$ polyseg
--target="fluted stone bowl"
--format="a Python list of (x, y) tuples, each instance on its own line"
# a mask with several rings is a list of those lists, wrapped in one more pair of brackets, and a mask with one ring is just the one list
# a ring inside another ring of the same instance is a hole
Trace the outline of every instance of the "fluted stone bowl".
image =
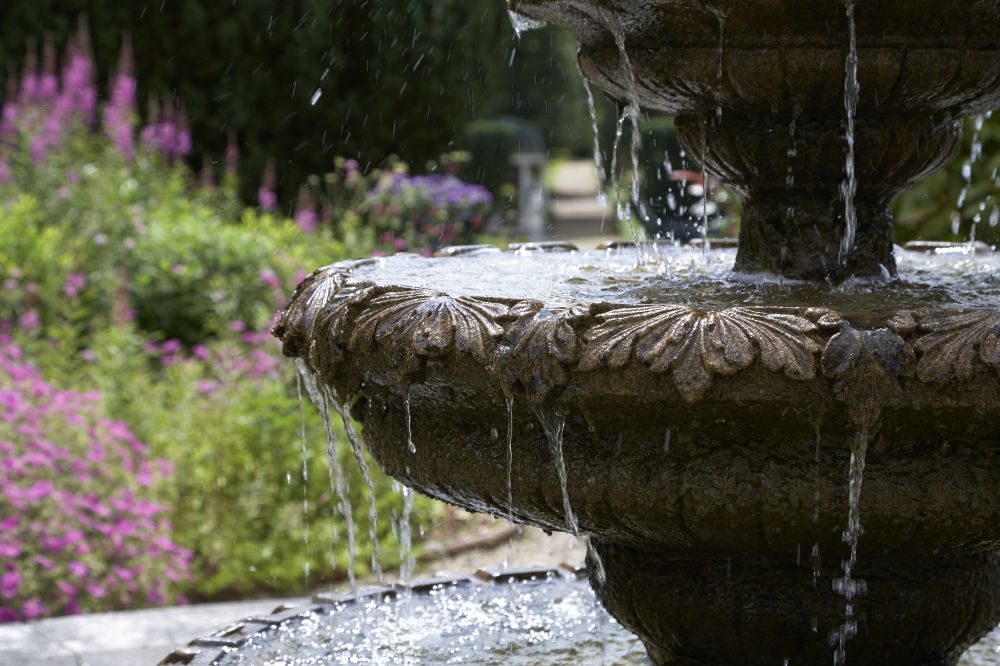
[[(797, 278), (821, 279), (894, 272), (890, 202), (899, 191), (950, 163), (961, 146), (960, 117), (1000, 107), (1000, 3), (996, 0), (711, 0), (509, 0), (514, 11), (566, 27), (580, 44), (579, 61), (583, 74), (622, 105), (634, 100), (644, 109), (675, 114), (681, 145), (744, 199), (740, 249), (735, 265), (741, 270), (766, 270)], [(848, 256), (840, 252), (845, 226), (844, 196), (846, 142), (845, 91), (851, 40), (847, 6), (853, 7), (858, 85), (854, 145), (857, 179), (857, 234)]]
[[(623, 625), (639, 635), (656, 663), (733, 664), (830, 663), (830, 637), (850, 621), (858, 635), (845, 641), (848, 664), (952, 665), (962, 650), (1000, 621), (1000, 291), (994, 257), (929, 258), (902, 253), (913, 279), (890, 284), (862, 283), (840, 288), (721, 278), (734, 253), (654, 248), (590, 253), (536, 252), (531, 247), (504, 253), (473, 249), (434, 259), (407, 257), (339, 263), (319, 270), (300, 285), (275, 329), (286, 355), (302, 359), (363, 424), (364, 440), (383, 470), (413, 488), (453, 504), (553, 530), (574, 529), (591, 538), (591, 579), (599, 598)], [(834, 581), (844, 577), (852, 454), (863, 459), (855, 578), (868, 588), (848, 601)], [(958, 265), (951, 278), (936, 277), (950, 261)]]

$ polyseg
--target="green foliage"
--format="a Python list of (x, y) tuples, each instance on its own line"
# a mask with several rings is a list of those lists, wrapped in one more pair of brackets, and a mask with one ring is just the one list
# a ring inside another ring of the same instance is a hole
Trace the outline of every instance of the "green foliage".
[[(896, 241), (901, 242), (912, 239), (944, 239), (962, 242), (970, 237), (971, 227), (976, 219), (976, 238), (996, 245), (1000, 240), (1000, 228), (996, 225), (1000, 219), (1000, 179), (997, 175), (1000, 168), (1000, 116), (985, 118), (981, 128), (977, 133), (975, 117), (966, 120), (963, 147), (955, 161), (945, 170), (918, 184), (898, 197), (894, 204), (896, 215)], [(972, 161), (972, 143), (977, 136), (981, 143), (981, 158)], [(959, 206), (962, 192), (966, 189), (964, 200)]]
[[(310, 585), (347, 574), (347, 528), (330, 488), (326, 467), (324, 428), (314, 407), (305, 404), (305, 479), (299, 398), (290, 365), (266, 330), (272, 316), (306, 270), (350, 256), (367, 256), (371, 247), (361, 232), (348, 245), (335, 238), (329, 226), (307, 235), (290, 219), (240, 209), (231, 188), (197, 189), (184, 167), (171, 167), (140, 149), (134, 161), (125, 160), (103, 139), (82, 130), (39, 163), (19, 154), (10, 155), (12, 181), (0, 186), (0, 336), (8, 332), (51, 385), (100, 392), (99, 415), (121, 421), (150, 449), (150, 457), (172, 461), (175, 470), (169, 481), (156, 486), (154, 500), (167, 507), (173, 527), (165, 536), (192, 552), (189, 596), (200, 599), (304, 591), (306, 569)], [(350, 479), (350, 500), (358, 534), (358, 571), (365, 572), (371, 550), (367, 520), (367, 492), (339, 425), (340, 460)], [(390, 481), (373, 469), (379, 512), (384, 567), (398, 563), (398, 545), (391, 529), (403, 506)], [(434, 510), (429, 500), (417, 499), (415, 521)]]
[[(104, 392), (106, 409), (129, 423), (156, 455), (173, 460), (175, 472), (162, 500), (172, 508), (175, 541), (194, 552), (192, 597), (203, 599), (232, 597), (255, 593), (284, 593), (305, 589), (305, 571), (310, 585), (344, 576), (347, 569), (347, 529), (330, 486), (325, 455), (325, 431), (316, 409), (307, 401), (298, 403), (293, 368), (277, 354), (276, 342), (261, 334), (212, 342), (203, 352), (204, 360), (188, 354), (159, 352), (160, 363), (152, 366), (141, 339), (122, 329), (109, 329), (94, 343), (95, 362), (83, 371)], [(338, 457), (349, 478), (351, 504), (358, 533), (357, 573), (367, 572), (371, 553), (367, 512), (367, 491), (341, 428), (337, 425)], [(390, 481), (373, 468), (377, 498), (381, 498), (379, 531), (385, 568), (399, 565), (399, 546), (391, 529), (393, 516), (401, 510), (401, 501)], [(418, 502), (414, 520), (426, 520), (432, 508), (429, 501)], [(303, 480), (303, 454), (308, 477)]]

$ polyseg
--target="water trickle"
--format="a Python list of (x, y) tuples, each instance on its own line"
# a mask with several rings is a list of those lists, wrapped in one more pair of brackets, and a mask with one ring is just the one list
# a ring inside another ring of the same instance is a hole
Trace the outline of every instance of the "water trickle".
[(795, 180), (794, 171), (795, 161), (797, 157), (797, 139), (796, 135), (798, 115), (797, 113), (793, 116), (789, 126), (789, 147), (786, 154), (788, 160), (785, 183), (787, 192), (794, 190)]
[[(310, 399), (319, 411), (325, 428), (326, 438), (326, 451), (328, 466), (328, 477), (331, 493), (338, 498), (338, 509), (346, 522), (348, 542), (348, 561), (347, 574), (352, 592), (357, 593), (358, 587), (355, 570), (356, 554), (356, 531), (350, 499), (347, 478), (337, 456), (337, 443), (329, 412), (329, 405), (325, 392), (320, 389), (314, 374), (309, 371), (301, 360), (297, 358), (296, 366)], [(331, 545), (331, 565), (335, 565), (333, 554), (333, 543), (339, 538), (335, 528)]]
[(857, 222), (855, 203), (855, 198), (857, 191), (857, 180), (855, 168), (855, 118), (859, 97), (860, 87), (858, 79), (858, 58), (854, 6), (854, 2), (847, 2), (846, 6), (849, 34), (849, 49), (846, 59), (845, 72), (844, 99), (847, 153), (845, 159), (845, 178), (841, 188), (844, 202), (844, 216), (845, 226), (840, 249), (839, 260), (842, 265), (846, 264), (853, 249), (856, 234)]
[(574, 535), (579, 535), (579, 527), (571, 506), (568, 491), (568, 479), (563, 452), (563, 438), (566, 421), (565, 417), (556, 412), (550, 412), (538, 407), (536, 413), (538, 419), (541, 424), (547, 438), (560, 483), (566, 527), (569, 532)]
[(411, 454), (416, 454), (416, 449), (412, 434), (412, 422), (410, 396), (410, 387), (407, 386), (404, 398), (404, 407), (407, 435), (407, 447)]
[(701, 155), (702, 195), (702, 223), (701, 227), (702, 245), (702, 256), (707, 258), (710, 248), (708, 237), (708, 217), (709, 179), (707, 168), (709, 123), (706, 119), (704, 126), (704, 131), (702, 135)]
[(400, 567), (400, 579), (404, 582), (411, 580), (414, 567), (414, 559), (412, 553), (412, 530), (411, 519), (414, 503), (414, 492), (405, 485), (400, 485), (400, 492), (403, 499), (403, 511), (399, 521)]
[[(630, 188), (630, 201), (636, 207), (641, 222), (648, 221), (645, 205), (641, 199), (639, 187), (639, 154), (641, 150), (641, 134), (639, 128), (640, 106), (638, 96), (638, 86), (635, 70), (627, 51), (623, 26), (619, 16), (611, 12), (603, 12), (608, 28), (612, 34), (619, 53), (620, 62), (626, 76), (626, 91), (628, 99), (622, 117), (627, 117), (631, 125), (630, 140), (630, 154), (632, 170)], [(632, 217), (628, 206), (618, 205), (619, 220), (629, 225), (634, 240), (638, 245), (644, 238), (641, 225), (632, 224)]]
[[(308, 487), (308, 457), (305, 414), (303, 396), (303, 380), (302, 376), (305, 369), (304, 361), (295, 358), (297, 400), (300, 419), (300, 434), (302, 467), (301, 468), (303, 507), (304, 543), (305, 550), (308, 554), (310, 541)], [(304, 564), (304, 589), (309, 589), (310, 562), (307, 558)]]
[(369, 466), (364, 454), (364, 448), (361, 438), (354, 427), (347, 405), (332, 391), (325, 391), (328, 402), (332, 404), (340, 416), (349, 442), (363, 478), (368, 488), (369, 504), (368, 516), (369, 520), (369, 535), (373, 549), (371, 560), (372, 570), (379, 582), (383, 583), (383, 571), (381, 565), (381, 551), (378, 533), (378, 518), (375, 489)]
[[(952, 233), (959, 234), (963, 210), (972, 184), (974, 166), (982, 156), (983, 147), (981, 133), (985, 123), (991, 116), (991, 112), (976, 115), (973, 124), (973, 132), (970, 144), (970, 153), (962, 165), (961, 174), (963, 181), (963, 185), (956, 202), (956, 208), (952, 218)], [(969, 233), (970, 253), (974, 256), (974, 246), (978, 224), (982, 218), (981, 211), (973, 218)]]
[(595, 102), (591, 87), (588, 81), (581, 71), (581, 78), (586, 95), (593, 136), (593, 155), (595, 170), (600, 184), (597, 194), (597, 200), (602, 206), (606, 206), (607, 199), (604, 187), (607, 180), (607, 174), (605, 170), (603, 157), (600, 147), (600, 135)]
[(715, 119), (716, 125), (721, 125), (723, 112), (722, 105), (722, 90), (724, 74), (724, 39), (726, 14), (720, 10), (716, 10), (716, 15), (718, 20), (719, 26), (718, 58), (716, 76), (716, 98)]
[(868, 431), (862, 430), (856, 434), (851, 449), (849, 480), (849, 510), (847, 527), (843, 533), (843, 540), (850, 548), (849, 558), (842, 562), (844, 576), (833, 580), (833, 590), (845, 598), (845, 621), (841, 626), (831, 632), (830, 639), (831, 644), (836, 646), (834, 657), (834, 666), (839, 666), (845, 663), (846, 653), (846, 642), (857, 634), (857, 623), (854, 617), (852, 598), (866, 592), (866, 581), (852, 578), (852, 572), (857, 560), (857, 542), (863, 531), (860, 519), (860, 500), (868, 441)]
[[(593, 571), (593, 585), (595, 593), (599, 593), (606, 583), (606, 574), (602, 559), (593, 545), (589, 535), (585, 540), (587, 557), (589, 561), (588, 565)], [(597, 624), (598, 632), (598, 641), (600, 645), (600, 662), (603, 666), (606, 662), (607, 655), (606, 640), (607, 619), (601, 608), (597, 594), (595, 594), (594, 603), (596, 616), (598, 620)]]
[[(513, 524), (512, 470), (513, 456), (513, 406), (514, 400), (513, 395), (506, 395), (507, 419), (506, 483), (507, 497), (507, 519), (509, 523)], [(508, 540), (505, 558), (503, 562), (503, 568), (507, 567), (511, 559), (513, 540)]]
[[(818, 525), (819, 520), (821, 495), (820, 490), (820, 464), (821, 442), (821, 433), (819, 425), (815, 426), (816, 442), (814, 460), (814, 503), (812, 520), (814, 525)], [(818, 580), (821, 571), (822, 561), (820, 553), (820, 547), (818, 541), (813, 544), (810, 559), (812, 567), (813, 582), (814, 588), (817, 584)]]
[(672, 435), (672, 428), (667, 428), (665, 432), (664, 439), (664, 453), (669, 455), (670, 451), (670, 446)]

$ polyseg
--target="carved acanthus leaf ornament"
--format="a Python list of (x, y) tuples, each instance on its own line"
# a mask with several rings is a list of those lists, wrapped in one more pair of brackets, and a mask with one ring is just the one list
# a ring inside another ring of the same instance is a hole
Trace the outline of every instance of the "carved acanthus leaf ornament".
[(685, 400), (693, 402), (701, 398), (711, 384), (714, 375), (731, 375), (748, 367), (757, 359), (768, 370), (781, 372), (793, 379), (812, 379), (816, 373), (816, 355), (821, 348), (812, 335), (818, 330), (813, 322), (791, 310), (769, 308), (735, 307), (713, 312), (677, 305), (644, 305), (614, 308), (596, 316), (598, 324), (585, 333), (586, 346), (579, 364), (581, 371), (593, 370), (604, 365), (613, 368), (622, 367), (634, 357), (655, 372), (669, 372), (678, 391)]

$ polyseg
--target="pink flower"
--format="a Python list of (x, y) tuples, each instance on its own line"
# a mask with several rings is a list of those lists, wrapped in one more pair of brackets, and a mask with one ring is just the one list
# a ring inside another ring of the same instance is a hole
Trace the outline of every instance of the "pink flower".
[(280, 287), (280, 280), (276, 272), (270, 269), (263, 269), (259, 271), (259, 277), (262, 283), (269, 287), (274, 288)]
[(208, 348), (201, 344), (197, 344), (192, 347), (192, 355), (199, 360), (203, 361), (207, 360), (209, 356), (209, 352)]
[(27, 619), (36, 619), (46, 614), (46, 608), (40, 600), (36, 598), (31, 598), (26, 600), (22, 606), (22, 614)]
[(19, 328), (24, 331), (29, 332), (37, 330), (40, 326), (41, 320), (38, 312), (33, 309), (25, 311), (19, 318), (18, 323)]
[(0, 157), (0, 183), (9, 183), (13, 181), (13, 176), (11, 168), (9, 163), (4, 159)]

